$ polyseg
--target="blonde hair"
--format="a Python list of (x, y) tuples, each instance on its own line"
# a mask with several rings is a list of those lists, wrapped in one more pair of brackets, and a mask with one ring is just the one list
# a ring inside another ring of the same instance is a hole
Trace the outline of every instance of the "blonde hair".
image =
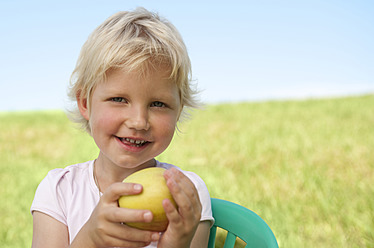
[[(143, 8), (139, 8), (130, 12), (125, 11), (119, 12), (111, 16), (93, 31), (83, 46), (75, 69), (72, 73), (68, 95), (72, 101), (76, 101), (78, 97), (87, 98), (88, 109), (89, 107), (91, 94), (97, 84), (105, 81), (106, 72), (111, 69), (119, 68), (128, 71), (139, 70), (143, 75), (153, 68), (166, 68), (170, 73), (170, 79), (174, 81), (178, 87), (180, 95), (182, 108), (188, 107), (193, 108), (198, 107), (198, 103), (196, 99), (197, 92), (191, 83), (191, 65), (187, 50), (182, 38), (177, 30), (171, 23), (166, 20), (161, 18), (155, 13), (150, 12)], [(90, 133), (90, 129), (89, 122), (82, 116), (76, 107), (70, 114), (71, 119), (75, 122), (81, 124), (82, 128)], [(183, 114), (186, 115), (185, 109)]]

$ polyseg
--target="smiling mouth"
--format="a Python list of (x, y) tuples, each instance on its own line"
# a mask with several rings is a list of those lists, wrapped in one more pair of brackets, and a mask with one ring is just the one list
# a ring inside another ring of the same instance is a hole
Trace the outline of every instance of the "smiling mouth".
[(119, 140), (123, 143), (127, 145), (129, 145), (135, 147), (141, 147), (145, 145), (150, 142), (144, 140), (135, 139), (127, 138), (122, 138), (118, 137)]

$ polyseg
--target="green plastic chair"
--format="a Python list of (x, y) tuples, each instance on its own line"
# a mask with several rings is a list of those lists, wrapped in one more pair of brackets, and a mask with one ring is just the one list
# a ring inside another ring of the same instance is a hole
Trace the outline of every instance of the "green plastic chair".
[(217, 227), (227, 230), (227, 234), (224, 246), (223, 248), (233, 248), (237, 237), (243, 240), (246, 244), (246, 248), (252, 247), (261, 248), (278, 248), (278, 244), (274, 235), (270, 228), (262, 218), (252, 211), (235, 203), (220, 199), (211, 198), (213, 217), (215, 218), (215, 222), (210, 231), (210, 234), (208, 248), (214, 248), (216, 236)]

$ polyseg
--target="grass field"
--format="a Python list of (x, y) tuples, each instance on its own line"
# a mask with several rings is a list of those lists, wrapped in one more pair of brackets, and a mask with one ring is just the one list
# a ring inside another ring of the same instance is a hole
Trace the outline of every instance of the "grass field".
[[(357, 97), (296, 101), (277, 101), (214, 105), (207, 106), (205, 110), (195, 112), (190, 120), (180, 125), (181, 133), (176, 135), (170, 147), (157, 159), (179, 165), (183, 169), (195, 171), (205, 180), (212, 197), (222, 198), (246, 206), (261, 216), (273, 230), (281, 247), (374, 247), (374, 94)], [(36, 187), (50, 169), (88, 160), (94, 159), (98, 152), (89, 136), (73, 128), (63, 112), (56, 111), (0, 113), (0, 243), (3, 248), (30, 247), (32, 234), (32, 218), (29, 210)]]

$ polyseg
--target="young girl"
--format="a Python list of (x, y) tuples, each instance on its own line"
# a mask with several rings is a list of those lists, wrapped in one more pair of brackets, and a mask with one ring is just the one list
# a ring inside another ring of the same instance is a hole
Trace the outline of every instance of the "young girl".
[[(97, 160), (69, 166), (64, 169), (51, 170), (38, 187), (31, 209), (33, 216), (33, 238), (32, 247), (152, 247), (168, 248), (201, 247), (207, 246), (210, 227), (213, 221), (208, 190), (202, 180), (194, 173), (181, 170), (176, 166), (159, 162), (154, 159), (167, 148), (171, 141), (178, 121), (183, 113), (183, 108), (197, 106), (194, 97), (195, 92), (190, 85), (190, 63), (186, 48), (179, 34), (173, 25), (144, 9), (140, 8), (132, 12), (120, 12), (110, 17), (92, 33), (83, 47), (73, 75), (69, 94), (77, 103), (76, 119), (92, 136), (100, 151)], [(122, 183), (123, 179), (134, 172), (149, 167), (162, 167), (167, 169), (164, 175), (167, 185), (177, 204), (176, 209), (167, 198), (162, 202), (170, 224), (164, 233), (141, 230), (127, 226), (125, 222), (150, 222), (153, 217), (149, 210), (132, 210), (118, 207), (117, 201), (120, 196), (138, 194), (142, 191), (142, 185)]]

